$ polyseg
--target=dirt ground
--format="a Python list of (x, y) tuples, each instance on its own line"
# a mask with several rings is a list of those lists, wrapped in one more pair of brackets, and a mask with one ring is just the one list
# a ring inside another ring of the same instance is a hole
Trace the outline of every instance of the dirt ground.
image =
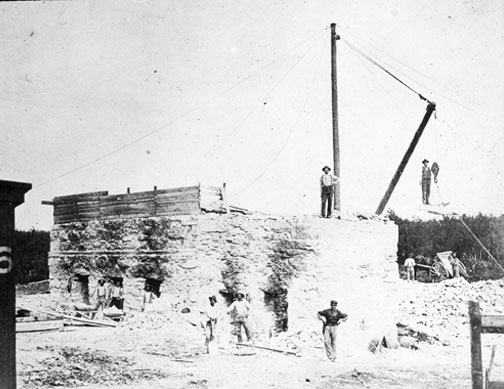
[[(350, 350), (340, 349), (337, 363), (332, 363), (326, 359), (321, 340), (319, 344), (309, 346), (299, 351), (298, 355), (292, 355), (236, 345), (229, 342), (221, 342), (218, 353), (214, 355), (204, 354), (204, 331), (194, 326), (193, 330), (185, 333), (175, 332), (168, 325), (160, 330), (144, 330), (140, 327), (133, 330), (126, 328), (108, 328), (80, 326), (65, 326), (64, 331), (55, 332), (17, 333), (18, 388), (78, 387), (83, 389), (118, 388), (258, 388), (471, 388), (469, 328), (459, 336), (458, 341), (449, 344), (420, 342), (417, 350), (403, 348), (395, 349), (382, 348), (380, 352), (374, 353), (364, 350), (356, 354)], [(483, 337), (484, 366), (488, 365), (491, 344), (498, 344), (500, 349), (504, 349), (504, 336)], [(408, 284), (405, 298), (411, 299), (415, 291), (424, 295), (428, 289), (440, 287)], [(31, 304), (37, 300), (37, 296), (18, 297), (18, 305), (29, 299)], [(268, 342), (257, 339), (254, 344), (268, 346)]]
[[(93, 389), (113, 387), (118, 388), (297, 388), (326, 388), (330, 387), (347, 388), (361, 387), (376, 388), (470, 388), (470, 376), (469, 347), (454, 348), (426, 345), (415, 351), (402, 348), (394, 350), (382, 349), (382, 353), (350, 357), (342, 350), (336, 363), (328, 362), (321, 348), (300, 356), (286, 355), (269, 351), (236, 346), (223, 350), (217, 355), (202, 354), (203, 348), (201, 344), (183, 344), (168, 340), (164, 343), (153, 345), (143, 340), (136, 342), (126, 341), (117, 336), (115, 329), (81, 327), (62, 332), (27, 334), (18, 334), (17, 340), (18, 354), (18, 372), (21, 376), (18, 387), (32, 388), (30, 382), (23, 382), (22, 374), (32, 369), (36, 370), (39, 363), (48, 357), (47, 347), (75, 347), (85, 350), (102, 350), (116, 357), (120, 356), (129, 358), (135, 362), (134, 369), (157, 369), (168, 376), (118, 385), (113, 382), (88, 385), (77, 385), (82, 388)], [(73, 387), (56, 384), (50, 385), (37, 385), (37, 387)], [(152, 355), (153, 352), (167, 355)]]

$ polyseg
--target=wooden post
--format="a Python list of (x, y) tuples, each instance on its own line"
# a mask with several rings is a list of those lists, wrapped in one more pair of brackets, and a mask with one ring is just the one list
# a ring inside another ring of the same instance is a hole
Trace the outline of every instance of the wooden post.
[(470, 301), (469, 304), (470, 331), (471, 347), (471, 367), (472, 389), (483, 389), (483, 369), (482, 360), (481, 337), (481, 315), (479, 305), (477, 302)]
[(223, 206), (225, 210), (225, 213), (230, 213), (229, 203), (228, 200), (226, 187), (226, 183), (224, 181), (222, 188), (222, 196)]
[(429, 102), (423, 119), (412, 140), (391, 181), (377, 209), (375, 213), (379, 215), (382, 213), (390, 198), (394, 189), (398, 182), (411, 156), (414, 151), (431, 115), (434, 112), (436, 105), (434, 102)]
[(15, 219), (15, 207), (24, 202), (24, 194), (31, 189), (32, 184), (0, 180), (0, 351), (0, 388), (5, 389), (16, 389), (16, 351), (15, 290), (15, 277), (16, 263), (11, 254), (14, 237)]
[(202, 201), (201, 196), (202, 198), (201, 184), (202, 183), (198, 182), (198, 204), (199, 212), (197, 213), (201, 214), (202, 208), (201, 210)]
[[(337, 72), (336, 49), (336, 42), (341, 38), (336, 33), (336, 24), (331, 22), (331, 69), (332, 91), (332, 112), (333, 134), (333, 152), (334, 174), (340, 180), (340, 161), (339, 138), (338, 117), (338, 104), (337, 81)], [(341, 210), (340, 199), (340, 181), (335, 184), (334, 193), (334, 210)]]
[(154, 197), (154, 205), (153, 210), (154, 208), (154, 215), (152, 216), (157, 217), (157, 186), (154, 186), (153, 197)]

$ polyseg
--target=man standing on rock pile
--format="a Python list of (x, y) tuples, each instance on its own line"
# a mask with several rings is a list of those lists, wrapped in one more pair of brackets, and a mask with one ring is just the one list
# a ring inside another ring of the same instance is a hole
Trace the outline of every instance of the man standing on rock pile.
[(333, 300), (330, 302), (331, 308), (320, 311), (317, 314), (318, 318), (323, 322), (323, 330), (324, 343), (326, 352), (328, 359), (332, 362), (336, 362), (336, 348), (337, 330), (337, 326), (342, 322), (346, 321), (348, 316), (337, 309), (337, 301)]
[(234, 322), (234, 332), (238, 339), (238, 343), (241, 343), (242, 341), (241, 327), (243, 326), (248, 341), (250, 342), (252, 338), (250, 328), (248, 323), (248, 319), (250, 308), (249, 303), (244, 299), (245, 295), (243, 292), (239, 291), (236, 294), (236, 299), (229, 307), (227, 311), (228, 314), (231, 314)]

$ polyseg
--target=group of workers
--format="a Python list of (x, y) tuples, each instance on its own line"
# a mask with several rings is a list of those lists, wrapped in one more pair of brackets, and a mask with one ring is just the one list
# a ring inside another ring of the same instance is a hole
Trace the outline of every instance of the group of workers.
[[(406, 268), (407, 282), (412, 282), (416, 279), (415, 272), (415, 268), (417, 265), (413, 255), (411, 252), (404, 262), (405, 270)], [(449, 258), (449, 261), (452, 268), (453, 278), (460, 278), (460, 260), (457, 258), (456, 253), (452, 253)]]
[[(96, 312), (96, 316), (99, 317), (103, 315), (103, 309), (114, 307), (122, 311), (124, 307), (124, 291), (122, 281), (110, 279), (106, 280), (102, 278), (98, 280), (96, 287), (91, 295), (91, 299), (94, 303), (94, 311)], [(144, 311), (148, 305), (154, 301), (157, 297), (157, 296), (151, 285), (146, 285), (143, 290), (141, 310)]]
[[(349, 316), (337, 309), (337, 301), (333, 299), (330, 303), (330, 308), (317, 312), (317, 318), (323, 322), (322, 332), (326, 354), (331, 363), (336, 361), (337, 333), (337, 326), (346, 321)], [(236, 293), (236, 298), (233, 302), (227, 309), (226, 313), (231, 315), (234, 325), (233, 334), (237, 336), (238, 344), (242, 343), (242, 327), (249, 342), (252, 342), (254, 336), (249, 322), (250, 304), (245, 298), (244, 292), (240, 291)], [(210, 343), (216, 340), (216, 332), (219, 314), (217, 307), (217, 298), (213, 295), (208, 297), (209, 302), (207, 307), (203, 312), (205, 316), (205, 321), (204, 325), (205, 331), (205, 342), (206, 352), (210, 354)]]
[(114, 307), (122, 311), (124, 303), (123, 292), (123, 288), (122, 281), (118, 280), (108, 280), (108, 285), (106, 285), (105, 279), (99, 279), (98, 283), (93, 292), (91, 296), (95, 303), (94, 309), (97, 313), (97, 316), (101, 316), (105, 308)]

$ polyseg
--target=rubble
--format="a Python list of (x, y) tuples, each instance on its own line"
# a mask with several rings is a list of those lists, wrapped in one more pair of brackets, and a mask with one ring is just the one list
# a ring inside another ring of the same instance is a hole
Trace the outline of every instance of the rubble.
[(429, 283), (401, 284), (401, 290), (397, 290), (402, 296), (398, 309), (398, 322), (417, 331), (427, 334), (435, 340), (447, 345), (466, 341), (469, 334), (468, 325), (469, 320), (468, 313), (468, 301), (477, 301), (485, 314), (504, 314), (504, 279), (483, 281), (468, 283), (464, 278), (446, 280), (440, 283)]

